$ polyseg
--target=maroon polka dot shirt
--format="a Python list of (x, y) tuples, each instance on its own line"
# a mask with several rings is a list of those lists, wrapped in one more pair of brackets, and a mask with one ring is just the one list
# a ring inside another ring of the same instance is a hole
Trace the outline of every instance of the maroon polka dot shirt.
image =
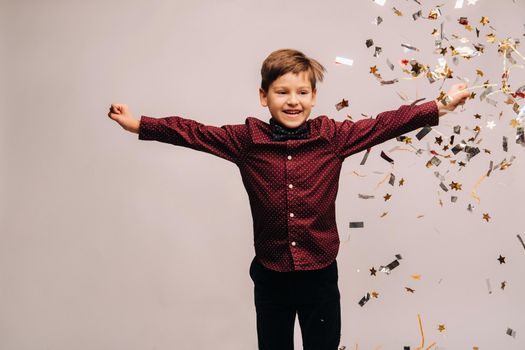
[(306, 121), (309, 131), (309, 138), (274, 142), (272, 138), (272, 126), (254, 117), (247, 117), (245, 124), (217, 126), (205, 125), (193, 120), (176, 116), (157, 118), (140, 116), (139, 139), (160, 141), (209, 153), (235, 163), (238, 167), (249, 198), (253, 220), (254, 243), (257, 260), (267, 268), (281, 272), (322, 269), (332, 263), (337, 255), (340, 243), (336, 225), (335, 204), (341, 167), (345, 158), (353, 154), (426, 125), (438, 125), (438, 111), (436, 102), (432, 101), (416, 106), (405, 105), (396, 110), (381, 113), (374, 119), (336, 121), (323, 115)]

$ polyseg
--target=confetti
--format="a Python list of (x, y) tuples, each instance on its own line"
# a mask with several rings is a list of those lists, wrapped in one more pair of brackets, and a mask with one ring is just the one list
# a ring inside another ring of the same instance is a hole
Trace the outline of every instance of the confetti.
[(489, 214), (487, 213), (483, 213), (483, 220), (486, 220), (486, 222), (490, 222), (489, 221), (491, 218)]
[(436, 8), (431, 10), (428, 16), (428, 19), (435, 20), (439, 17), (441, 16), (441, 10), (438, 8)]
[(374, 43), (372, 39), (367, 39), (365, 43), (366, 47), (369, 48), (374, 45)]
[(394, 160), (387, 155), (384, 151), (381, 151), (381, 156), (380, 154), (381, 158), (382, 158), (388, 162), (392, 164), (394, 164)]
[(400, 265), (399, 261), (397, 259), (393, 261), (386, 266), (380, 266), (380, 270), (379, 271), (384, 273), (388, 275), (390, 274), (393, 269)]
[(352, 59), (341, 57), (339, 57), (339, 56), (335, 58), (335, 63), (337, 64), (341, 64), (349, 66), (352, 66), (354, 62)]
[(393, 10), (395, 15), (399, 16), (403, 16), (403, 13), (395, 7), (393, 7), (392, 10)]
[(431, 131), (433, 129), (429, 126), (424, 126), (416, 135), (416, 137), (419, 141)]
[(463, 184), (452, 181), (449, 185), (452, 190), (457, 190), (455, 191), (462, 190), (462, 185)]
[(439, 324), (438, 327), (438, 331), (440, 332), (444, 332), (445, 330), (446, 329), (444, 324)]
[(502, 281), (504, 282), (501, 282), (501, 285), (500, 287), (503, 291), (506, 287), (507, 282), (506, 281)]
[(340, 102), (335, 105), (337, 110), (338, 111), (345, 108), (349, 106), (348, 100), (346, 100), (343, 98), (341, 102)]
[(465, 0), (456, 0), (455, 7), (456, 9), (461, 8), (463, 7), (464, 1)]
[(385, 201), (391, 200), (390, 199), (392, 195), (388, 193), (382, 198), (384, 198), (384, 202)]
[(364, 165), (366, 163), (368, 156), (370, 153), (371, 149), (369, 149), (371, 148), (367, 149), (360, 163), (360, 165)]
[(511, 328), (507, 328), (506, 334), (514, 338), (516, 337), (516, 331), (512, 330)]
[(372, 199), (376, 197), (374, 195), (370, 195), (358, 194), (358, 198), (363, 199)]
[(360, 301), (358, 303), (362, 308), (370, 299), (370, 293), (367, 293), (366, 295), (362, 297)]
[(372, 276), (376, 276), (376, 274), (377, 270), (373, 267), (368, 271), (370, 271), (370, 275)]
[(507, 263), (506, 262), (505, 260), (506, 258), (504, 256), (500, 255), (499, 256), (497, 260), (499, 261), (500, 265), (503, 264)]
[(364, 222), (360, 221), (362, 222), (350, 222), (349, 224), (349, 228), (364, 228)]
[(405, 289), (407, 292), (414, 293), (415, 291), (415, 290), (409, 287), (405, 287)]
[(519, 240), (524, 249), (525, 249), (525, 244), (522, 238), (518, 233), (517, 236), (517, 237)]
[(486, 284), (488, 289), (488, 293), (491, 294), (492, 294), (491, 283), (490, 284), (490, 279), (487, 278), (486, 280)]
[(375, 3), (381, 6), (384, 6), (386, 1), (387, 0), (373, 0)]
[(386, 62), (387, 64), (390, 69), (391, 70), (393, 71), (395, 67), (393, 63), (391, 63), (391, 62), (387, 57)]
[(401, 43), (403, 44), (400, 45), (408, 51), (420, 51), (419, 49), (415, 47), (408, 44)]
[(391, 173), (390, 175), (389, 184), (392, 186), (394, 186), (395, 182), (395, 175)]

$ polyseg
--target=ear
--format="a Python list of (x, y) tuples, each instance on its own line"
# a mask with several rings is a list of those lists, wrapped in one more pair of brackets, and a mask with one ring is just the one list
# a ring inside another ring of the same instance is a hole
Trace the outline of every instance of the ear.
[(312, 92), (312, 106), (315, 106), (317, 94), (315, 93), (317, 92), (316, 89), (313, 89)]
[(267, 107), (268, 106), (267, 101), (267, 93), (261, 88), (260, 87), (259, 92), (260, 102), (263, 107)]

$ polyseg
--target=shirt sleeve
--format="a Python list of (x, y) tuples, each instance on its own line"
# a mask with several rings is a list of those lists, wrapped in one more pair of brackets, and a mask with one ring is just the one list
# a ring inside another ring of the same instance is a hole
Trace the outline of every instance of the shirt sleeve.
[(343, 159), (353, 154), (414, 130), (421, 127), (438, 125), (439, 117), (437, 105), (434, 100), (416, 106), (404, 105), (396, 110), (381, 112), (374, 120), (373, 118), (361, 120), (354, 122), (347, 120), (340, 122), (335, 120), (335, 151), (338, 157)]
[(246, 125), (225, 125), (220, 127), (202, 124), (194, 120), (177, 116), (173, 116), (161, 118), (153, 118), (146, 116), (141, 116), (138, 137), (141, 140), (153, 140), (161, 142), (185, 147), (212, 154), (237, 164), (239, 159), (243, 153), (244, 148), (242, 140), (246, 132)]

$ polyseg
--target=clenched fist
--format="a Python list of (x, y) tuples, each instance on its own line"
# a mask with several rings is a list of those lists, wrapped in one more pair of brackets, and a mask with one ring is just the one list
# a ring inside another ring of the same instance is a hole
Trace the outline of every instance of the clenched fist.
[(120, 126), (126, 130), (131, 132), (138, 133), (139, 129), (140, 121), (134, 118), (125, 104), (112, 104), (108, 113), (108, 117), (117, 122)]
[(438, 107), (440, 116), (448, 112), (456, 109), (458, 105), (463, 105), (470, 96), (470, 94), (467, 89), (467, 85), (463, 83), (452, 85), (446, 95), (446, 104), (439, 100), (436, 100)]

